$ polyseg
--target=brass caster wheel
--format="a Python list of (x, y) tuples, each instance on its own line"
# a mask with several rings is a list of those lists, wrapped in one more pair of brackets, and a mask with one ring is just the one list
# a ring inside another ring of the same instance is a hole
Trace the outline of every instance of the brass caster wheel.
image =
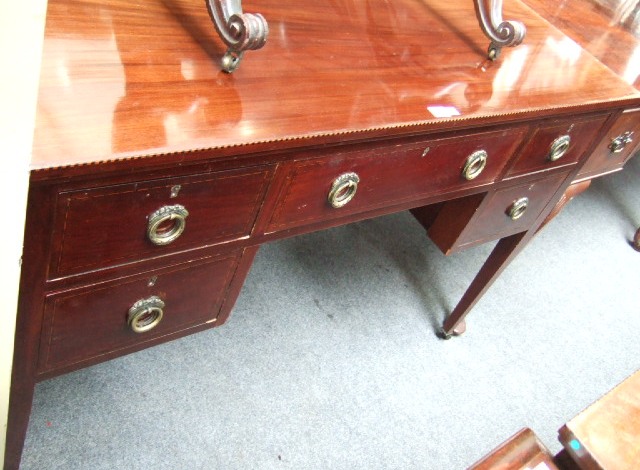
[(499, 57), (501, 52), (501, 48), (500, 48), (494, 44), (491, 44), (488, 49), (487, 55), (488, 59), (492, 61), (496, 61)]

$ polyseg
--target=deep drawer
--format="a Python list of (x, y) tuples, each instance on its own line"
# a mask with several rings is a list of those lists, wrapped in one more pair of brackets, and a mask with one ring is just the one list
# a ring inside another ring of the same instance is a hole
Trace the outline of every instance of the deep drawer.
[(434, 242), (446, 255), (471, 246), (529, 230), (541, 212), (547, 205), (568, 174), (566, 172), (553, 176), (501, 188), (485, 196), (475, 195), (447, 202), (443, 206), (428, 231), (429, 235)]
[(574, 164), (579, 160), (595, 138), (598, 131), (606, 121), (606, 116), (598, 116), (589, 119), (557, 122), (543, 125), (536, 130), (531, 138), (507, 173), (507, 178)]
[(578, 177), (595, 176), (620, 169), (628, 159), (632, 157), (636, 151), (640, 148), (640, 109), (636, 109), (625, 112), (617, 119), (601, 142), (595, 149), (579, 173)]
[(52, 257), (48, 279), (80, 273), (246, 237), (250, 235), (271, 174), (271, 168), (260, 167), (248, 170), (224, 172), (64, 192), (59, 193), (54, 225)]
[[(237, 254), (223, 258), (197, 262), (135, 277), (55, 294), (48, 296), (45, 303), (45, 312), (40, 351), (39, 373), (47, 372), (82, 362), (89, 362), (102, 355), (132, 348), (158, 338), (196, 326), (215, 321), (237, 264)], [(162, 309), (162, 317), (156, 326), (152, 323), (157, 316)], [(143, 332), (133, 332), (134, 328), (152, 328)]]
[[(303, 225), (342, 217), (356, 213), (418, 199), (437, 192), (475, 187), (490, 183), (496, 179), (524, 136), (526, 127), (435, 140), (425, 140), (393, 145), (386, 144), (360, 150), (347, 150), (327, 156), (294, 162), (288, 168), (289, 173), (267, 230), (271, 232)], [(345, 203), (336, 208), (334, 202)], [(481, 160), (485, 157), (486, 161), (484, 168)]]

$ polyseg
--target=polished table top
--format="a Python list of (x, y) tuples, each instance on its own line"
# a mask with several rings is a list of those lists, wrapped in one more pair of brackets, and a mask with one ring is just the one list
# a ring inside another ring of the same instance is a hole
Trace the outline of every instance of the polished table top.
[(608, 101), (623, 105), (639, 103), (640, 93), (524, 4), (511, 0), (505, 6), (504, 18), (523, 20), (529, 30), (523, 45), (505, 49), (497, 62), (485, 60), (488, 41), (478, 27), (471, 0), (428, 1), (410, 0), (305, 0), (304, 8), (289, 8), (285, 2), (264, 0), (244, 8), (264, 15), (270, 23), (270, 36), (264, 49), (247, 53), (241, 67), (231, 75), (219, 71), (219, 61), (225, 49), (208, 17), (204, 2), (189, 0), (149, 0), (137, 5), (124, 0), (50, 0), (47, 21), (32, 168), (40, 169), (202, 149), (224, 148), (225, 155), (413, 133), (522, 119), (533, 114), (540, 116), (603, 108)]
[(636, 0), (565, 0), (561, 2), (551, 2), (547, 0), (523, 0), (528, 5), (574, 40), (584, 49), (599, 59), (626, 82), (640, 89), (640, 13), (640, 2)]

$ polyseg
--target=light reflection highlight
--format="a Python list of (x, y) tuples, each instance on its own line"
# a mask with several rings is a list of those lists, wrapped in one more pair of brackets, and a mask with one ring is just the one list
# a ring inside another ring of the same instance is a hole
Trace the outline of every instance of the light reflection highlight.
[(632, 84), (640, 77), (640, 44), (638, 44), (631, 55), (628, 60), (627, 66), (623, 74), (623, 78), (627, 83)]
[(573, 65), (577, 63), (582, 53), (582, 48), (574, 41), (568, 37), (565, 37), (559, 40), (553, 37), (548, 37), (545, 44), (551, 49), (568, 65)]
[(461, 115), (460, 111), (456, 108), (452, 106), (434, 105), (430, 105), (432, 106), (427, 106), (428, 111), (436, 118), (448, 118)]

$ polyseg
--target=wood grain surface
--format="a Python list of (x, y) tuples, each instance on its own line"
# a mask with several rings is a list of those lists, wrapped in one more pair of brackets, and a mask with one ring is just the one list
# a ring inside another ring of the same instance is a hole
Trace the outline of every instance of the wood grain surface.
[(640, 461), (640, 370), (632, 375), (566, 424), (559, 432), (559, 437), (565, 448), (581, 469), (628, 470), (636, 470)]
[[(601, 5), (593, 0), (565, 0), (561, 2), (553, 2), (546, 0), (524, 0), (524, 2), (570, 37), (582, 47), (610, 68), (626, 82), (640, 89), (640, 28), (632, 28), (629, 20), (633, 19), (633, 13), (632, 2), (622, 0), (605, 2)], [(608, 3), (609, 8), (605, 7)]]
[[(502, 122), (561, 112), (605, 108), (605, 101), (623, 105), (639, 101), (639, 93), (518, 0), (506, 2), (504, 17), (523, 20), (529, 30), (523, 45), (505, 50), (496, 63), (485, 60), (488, 41), (480, 31), (470, 0), (435, 1), (327, 0), (297, 2), (294, 9), (289, 3), (267, 0), (245, 5), (245, 10), (264, 14), (272, 30), (265, 48), (247, 53), (240, 68), (230, 75), (220, 71), (219, 62), (224, 50), (202, 3), (189, 0), (150, 0), (135, 4), (125, 0), (53, 0), (49, 3), (32, 165), (34, 169), (210, 148), (231, 147), (226, 153), (247, 153), (247, 148), (272, 149), (362, 139), (376, 135), (406, 134), (430, 129), (459, 128), (479, 123)], [(180, 159), (198, 159), (197, 152)]]
[(515, 434), (485, 457), (468, 468), (468, 470), (558, 470), (551, 455), (547, 449), (530, 428), (524, 428)]

